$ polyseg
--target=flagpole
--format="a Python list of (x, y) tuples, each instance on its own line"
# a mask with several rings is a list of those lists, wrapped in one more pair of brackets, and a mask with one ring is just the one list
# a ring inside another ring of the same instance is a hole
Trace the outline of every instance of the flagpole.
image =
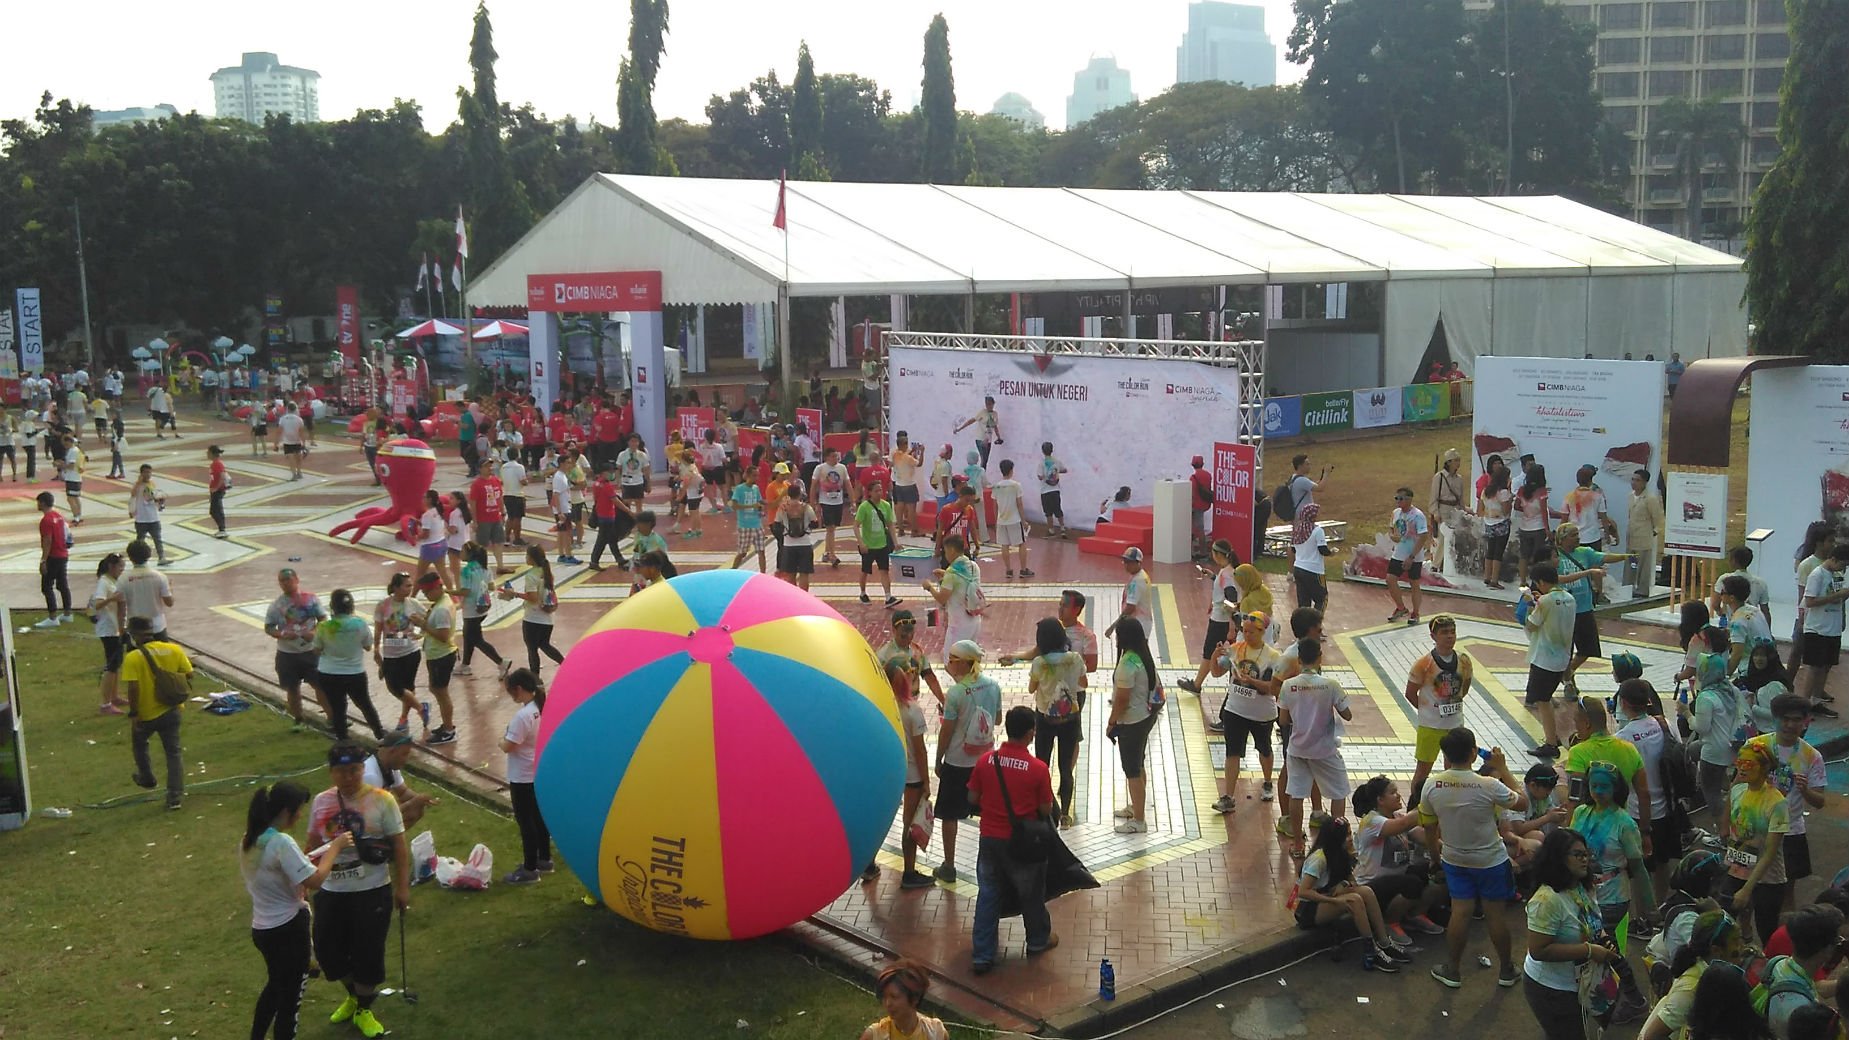
[[(791, 340), (790, 289), (790, 236), (787, 217), (787, 173), (780, 178), (777, 219), (783, 235), (783, 255), (784, 265), (783, 278), (778, 288), (778, 310), (780, 349), (784, 389), (785, 411), (784, 422), (793, 421), (796, 407), (793, 344)], [(810, 432), (819, 441), (821, 434), (819, 430)]]

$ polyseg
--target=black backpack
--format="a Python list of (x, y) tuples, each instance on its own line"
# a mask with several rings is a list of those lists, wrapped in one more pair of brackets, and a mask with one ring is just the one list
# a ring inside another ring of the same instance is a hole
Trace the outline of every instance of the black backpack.
[(1273, 518), (1281, 522), (1294, 522), (1298, 504), (1293, 499), (1290, 481), (1287, 480), (1284, 484), (1280, 485), (1273, 494), (1271, 501)]

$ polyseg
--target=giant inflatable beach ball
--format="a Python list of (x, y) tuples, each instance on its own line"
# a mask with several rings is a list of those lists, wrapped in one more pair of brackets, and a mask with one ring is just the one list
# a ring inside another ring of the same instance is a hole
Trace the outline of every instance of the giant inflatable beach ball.
[(657, 931), (706, 939), (744, 939), (772, 932), (801, 920), (834, 900), (872, 858), (893, 819), (902, 793), (905, 768), (902, 728), (889, 685), (869, 645), (854, 627), (810, 593), (765, 575), (721, 569), (680, 576), (642, 591), (606, 615), (570, 651), (549, 687), (538, 737), (536, 795), (558, 851), (595, 897), (626, 918)]

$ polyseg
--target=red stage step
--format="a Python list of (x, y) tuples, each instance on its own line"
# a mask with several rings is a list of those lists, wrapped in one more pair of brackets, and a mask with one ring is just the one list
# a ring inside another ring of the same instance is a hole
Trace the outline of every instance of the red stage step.
[(1095, 535), (1080, 537), (1076, 544), (1079, 551), (1083, 553), (1121, 557), (1126, 550), (1137, 543)]
[(1120, 507), (1113, 511), (1111, 523), (1123, 526), (1131, 526), (1153, 531), (1155, 524), (1152, 506), (1136, 506), (1134, 507)]
[(1093, 534), (1097, 537), (1122, 541), (1143, 548), (1146, 553), (1153, 552), (1153, 528), (1138, 526), (1114, 520), (1098, 525)]

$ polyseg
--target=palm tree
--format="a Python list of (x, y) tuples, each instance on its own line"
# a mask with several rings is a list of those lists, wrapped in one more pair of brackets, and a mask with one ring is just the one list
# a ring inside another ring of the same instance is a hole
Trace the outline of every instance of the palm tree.
[(1675, 171), (1684, 195), (1686, 239), (1700, 241), (1702, 194), (1709, 178), (1703, 171), (1711, 164), (1718, 164), (1725, 183), (1736, 182), (1746, 132), (1738, 103), (1725, 103), (1711, 98), (1693, 100), (1683, 97), (1671, 97), (1651, 115), (1651, 135), (1654, 140), (1673, 149)]

